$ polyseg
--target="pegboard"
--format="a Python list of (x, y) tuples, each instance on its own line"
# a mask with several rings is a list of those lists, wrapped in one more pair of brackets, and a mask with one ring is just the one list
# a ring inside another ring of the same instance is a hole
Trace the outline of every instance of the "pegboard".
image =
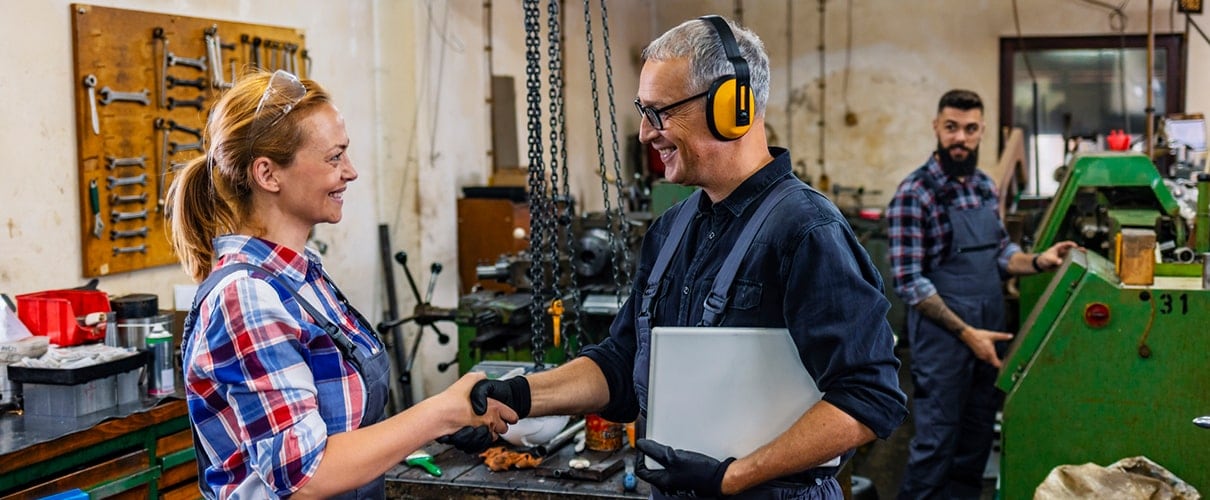
[(231, 83), (254, 67), (267, 70), (284, 69), (305, 77), (311, 70), (303, 31), (296, 29), (85, 5), (71, 4), (73, 34), (82, 251), (84, 277), (94, 277), (177, 263), (169, 241), (170, 213), (162, 202), (175, 170), (203, 153), (201, 137), (209, 107)]

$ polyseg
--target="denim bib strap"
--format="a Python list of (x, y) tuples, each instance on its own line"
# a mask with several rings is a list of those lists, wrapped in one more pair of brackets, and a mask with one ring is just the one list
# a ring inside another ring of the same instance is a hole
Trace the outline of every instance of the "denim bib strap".
[(698, 189), (682, 203), (680, 212), (670, 228), (668, 236), (664, 242), (646, 282), (640, 302), (637, 330), (641, 332), (650, 332), (651, 326), (651, 306), (658, 289), (661, 280), (667, 269), (668, 265), (679, 246), (690, 223), (696, 214), (702, 192)]
[(806, 185), (791, 178), (781, 180), (763, 201), (745, 227), (714, 279), (712, 287), (704, 302), (703, 316), (697, 326), (702, 327), (714, 327), (729, 301), (728, 293), (740, 265), (760, 229), (770, 213), (782, 200), (795, 191), (805, 189)]

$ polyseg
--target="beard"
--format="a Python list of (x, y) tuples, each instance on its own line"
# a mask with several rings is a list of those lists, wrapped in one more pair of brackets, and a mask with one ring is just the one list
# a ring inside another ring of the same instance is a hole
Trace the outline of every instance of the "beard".
[[(973, 149), (969, 149), (959, 144), (946, 148), (938, 141), (936, 150), (940, 165), (944, 172), (951, 177), (965, 177), (973, 174), (975, 170), (978, 159), (978, 145)], [(965, 159), (959, 160), (952, 157), (950, 153), (950, 149), (961, 149), (967, 153)]]

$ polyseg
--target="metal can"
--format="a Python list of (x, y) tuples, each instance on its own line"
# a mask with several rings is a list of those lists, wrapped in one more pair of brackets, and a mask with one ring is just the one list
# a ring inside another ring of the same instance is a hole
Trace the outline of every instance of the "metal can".
[(148, 375), (148, 395), (159, 397), (170, 395), (175, 392), (175, 364), (173, 358), (173, 336), (163, 328), (157, 325), (146, 336), (146, 344), (152, 355)]
[(615, 451), (622, 448), (624, 429), (623, 424), (612, 422), (594, 414), (585, 415), (585, 445), (588, 449), (596, 451)]

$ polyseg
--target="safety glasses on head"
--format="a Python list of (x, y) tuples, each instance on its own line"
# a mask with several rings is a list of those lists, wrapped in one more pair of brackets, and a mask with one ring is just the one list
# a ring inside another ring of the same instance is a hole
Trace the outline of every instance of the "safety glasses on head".
[(644, 118), (657, 130), (664, 130), (663, 115), (669, 111), (697, 99), (707, 96), (709, 90), (686, 98), (663, 107), (659, 108), (643, 105), (637, 97), (633, 102), (640, 115)]
[(267, 118), (257, 127), (262, 130), (275, 124), (288, 114), (302, 99), (308, 91), (296, 75), (282, 70), (277, 70), (271, 75), (268, 84), (257, 105), (253, 119), (254, 123), (262, 122), (262, 113), (272, 117)]

